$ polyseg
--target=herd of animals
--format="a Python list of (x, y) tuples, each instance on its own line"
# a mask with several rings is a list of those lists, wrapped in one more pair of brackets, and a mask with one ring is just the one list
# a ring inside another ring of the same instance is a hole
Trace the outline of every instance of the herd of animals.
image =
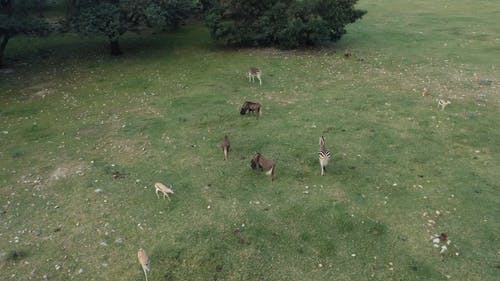
[[(276, 166), (274, 160), (265, 156), (259, 152), (256, 152), (251, 159), (250, 165), (252, 169), (262, 171), (271, 176), (271, 180), (274, 180), (275, 174), (275, 168)], [(325, 147), (325, 140), (323, 136), (321, 136), (319, 142), (319, 151), (318, 155), (321, 168), (321, 175), (324, 175), (328, 162), (331, 157), (331, 152)], [(261, 113), (262, 105), (257, 102), (245, 101), (240, 109), (240, 114), (244, 115), (248, 113), (255, 113), (257, 120)], [(259, 81), (260, 85), (262, 85), (262, 78), (261, 80), (262, 71), (256, 67), (250, 67), (247, 74), (250, 82), (254, 82), (256, 77)], [(225, 135), (221, 145), (224, 155), (224, 160), (227, 160), (230, 147), (229, 137)]]
[[(250, 162), (251, 169), (262, 171), (271, 176), (271, 180), (273, 181), (275, 177), (275, 169), (276, 165), (274, 160), (265, 156), (259, 152), (256, 152), (253, 156)], [(324, 135), (319, 137), (319, 146), (318, 157), (322, 176), (325, 174), (327, 165), (333, 153), (326, 148)], [(262, 110), (262, 105), (257, 102), (245, 101), (240, 109), (240, 114), (243, 115), (250, 113), (255, 114), (258, 120)], [(147, 281), (148, 279), (147, 274), (150, 270), (149, 263), (149, 258), (145, 250), (141, 248), (138, 252), (138, 260), (144, 272)], [(161, 183), (155, 183), (155, 192), (158, 198), (160, 198), (158, 192), (162, 192), (164, 200), (166, 198), (170, 200), (169, 195), (174, 193), (172, 189)], [(261, 69), (256, 67), (250, 67), (248, 70), (248, 78), (250, 82), (255, 82), (256, 78), (262, 86), (262, 81), (261, 77), (262, 73)], [(225, 135), (220, 145), (223, 151), (224, 156), (224, 160), (228, 160), (228, 156), (230, 149), (230, 144), (229, 137)], [(451, 104), (450, 100), (442, 99), (438, 99), (438, 108), (444, 110), (447, 105)], [(429, 96), (429, 90), (425, 87), (421, 96)], [(345, 57), (351, 56), (346, 52)]]
[[(276, 165), (274, 160), (265, 156), (259, 152), (256, 152), (253, 156), (250, 162), (251, 169), (262, 171), (271, 176), (271, 180), (273, 181), (275, 177), (275, 169)], [(321, 170), (321, 175), (325, 174), (327, 165), (333, 154), (326, 148), (325, 139), (322, 135), (319, 139), (319, 150), (318, 154)], [(240, 114), (243, 115), (250, 113), (255, 114), (257, 119), (258, 119), (261, 113), (262, 105), (257, 102), (245, 101), (240, 110)], [(149, 258), (145, 250), (141, 248), (138, 252), (138, 260), (144, 272), (146, 280), (147, 281), (148, 279), (147, 273), (150, 271)], [(163, 198), (166, 198), (170, 200), (169, 195), (175, 193), (172, 189), (164, 184), (159, 182), (155, 184), (155, 192), (158, 198), (160, 199), (159, 192), (163, 194)], [(262, 73), (261, 69), (256, 67), (250, 67), (248, 70), (248, 78), (250, 82), (255, 82), (255, 78), (258, 80), (260, 85), (262, 85), (262, 81), (261, 77)], [(225, 135), (220, 145), (223, 151), (224, 156), (224, 160), (228, 160), (228, 156), (230, 149), (230, 144), (229, 137)]]

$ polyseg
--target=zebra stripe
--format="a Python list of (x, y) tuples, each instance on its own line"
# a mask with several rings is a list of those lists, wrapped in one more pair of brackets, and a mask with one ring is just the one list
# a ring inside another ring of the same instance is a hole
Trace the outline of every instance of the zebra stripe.
[(320, 159), (323, 159), (328, 158), (328, 160), (331, 156), (331, 152), (328, 150), (322, 150), (318, 152), (318, 155)]

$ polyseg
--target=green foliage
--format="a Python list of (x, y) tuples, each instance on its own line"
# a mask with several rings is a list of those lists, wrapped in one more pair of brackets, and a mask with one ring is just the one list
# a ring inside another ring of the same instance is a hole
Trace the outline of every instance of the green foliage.
[(127, 31), (139, 32), (147, 28), (173, 29), (178, 28), (191, 13), (195, 5), (195, 1), (171, 0), (122, 0), (118, 1), (106, 0), (102, 1), (98, 0), (89, 0), (85, 1), (70, 1), (72, 6), (69, 10), (68, 19), (77, 31), (87, 36), (96, 34), (106, 36), (112, 44), (112, 54), (117, 54), (121, 53), (118, 49), (113, 51), (113, 47), (118, 48), (118, 39)]
[(82, 9), (81, 13), (77, 21), (77, 30), (86, 35), (95, 34), (103, 34), (111, 40), (115, 40), (127, 30), (123, 17), (121, 17), (119, 7), (110, 3), (105, 2)]
[(0, 65), (3, 65), (3, 57), (4, 51), (10, 38), (20, 34), (33, 35), (42, 35), (48, 33), (49, 29), (48, 23), (43, 19), (35, 15), (35, 8), (40, 9), (42, 8), (43, 1), (27, 0), (20, 0), (16, 1), (10, 0), (0, 0)]
[(95, 1), (91, 0), (78, 2), (72, 10), (76, 14), (74, 22), (78, 30), (86, 34), (99, 33), (103, 34), (111, 38), (116, 38), (127, 31), (140, 31), (147, 27), (153, 27), (165, 29), (178, 28), (190, 14), (194, 7), (195, 1), (170, 0), (166, 1), (158, 0), (135, 0), (107, 1)]
[(211, 10), (207, 13), (206, 21), (213, 37), (224, 45), (245, 46), (267, 46), (274, 45), (284, 48), (296, 48), (301, 46), (316, 45), (340, 39), (342, 35), (346, 33), (345, 26), (361, 18), (367, 11), (354, 9), (357, 0), (314, 0), (310, 1), (288, 0), (278, 0), (264, 1), (252, 0), (248, 1), (236, 0), (213, 1)]
[(2, 0), (0, 3), (0, 36), (8, 36), (12, 37), (19, 34), (36, 35), (46, 34), (49, 30), (47, 22), (43, 19), (35, 15), (35, 8), (41, 8), (38, 3), (38, 1), (30, 0), (20, 0), (16, 1), (8, 0)]

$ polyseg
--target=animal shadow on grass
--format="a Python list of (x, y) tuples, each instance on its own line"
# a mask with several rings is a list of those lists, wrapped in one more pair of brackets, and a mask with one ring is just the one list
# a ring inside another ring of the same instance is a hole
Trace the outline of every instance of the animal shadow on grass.
[(27, 257), (28, 255), (28, 253), (26, 251), (22, 250), (11, 250), (9, 251), (3, 255), (0, 256), (0, 262), (18, 261), (23, 259)]

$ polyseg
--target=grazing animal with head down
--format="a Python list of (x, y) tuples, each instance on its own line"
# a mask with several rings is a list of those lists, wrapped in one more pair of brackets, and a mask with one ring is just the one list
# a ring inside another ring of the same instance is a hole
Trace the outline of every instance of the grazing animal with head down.
[(257, 152), (258, 153), (255, 153), (251, 161), (250, 165), (252, 169), (260, 169), (260, 170), (265, 172), (266, 174), (271, 176), (272, 181), (274, 180), (275, 174), (275, 162), (270, 158), (268, 158)]
[(451, 101), (443, 99), (439, 99), (438, 102), (438, 108), (441, 107), (441, 110), (444, 110), (447, 105), (451, 104)]
[(172, 189), (168, 187), (161, 183), (155, 183), (155, 192), (158, 198), (159, 198), (158, 192), (162, 192), (163, 194), (163, 198), (167, 197), (170, 201), (169, 195), (167, 194), (172, 194), (174, 193)]
[(254, 82), (254, 81), (256, 77), (259, 81), (260, 85), (262, 85), (262, 83), (261, 76), (262, 72), (259, 68), (255, 67), (250, 67), (248, 71), (248, 75), (249, 81)]
[(229, 139), (227, 135), (225, 135), (222, 144), (221, 142), (221, 147), (223, 150), (224, 156), (224, 160), (227, 160), (228, 156), (228, 153), (230, 148), (230, 144)]
[(149, 259), (145, 251), (141, 248), (138, 252), (138, 259), (144, 272), (146, 279), (146, 281), (148, 280), (147, 273), (148, 272), (150, 271), (149, 263)]
[(248, 101), (246, 101), (242, 106), (240, 110), (240, 114), (243, 115), (250, 112), (255, 113), (256, 113), (257, 118), (259, 117), (261, 113), (261, 109), (262, 105), (259, 103), (252, 102)]
[(319, 150), (318, 155), (321, 168), (321, 175), (323, 176), (326, 171), (326, 167), (328, 164), (329, 160), (331, 156), (331, 152), (326, 148), (325, 144), (325, 140), (323, 136), (321, 136), (319, 140)]

